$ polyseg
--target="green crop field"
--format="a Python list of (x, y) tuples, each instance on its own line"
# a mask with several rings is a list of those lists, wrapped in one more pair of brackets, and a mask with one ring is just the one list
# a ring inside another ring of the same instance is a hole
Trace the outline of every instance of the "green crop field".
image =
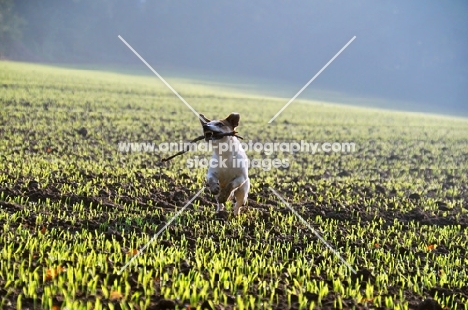
[[(190, 152), (165, 163), (161, 159), (175, 152), (122, 150), (118, 143), (161, 143), (189, 141), (202, 133), (196, 116), (156, 76), (138, 76), (96, 71), (59, 68), (21, 63), (0, 62), (0, 303), (0, 309), (419, 309), (431, 309), (437, 302), (443, 309), (468, 309), (468, 119), (361, 108), (296, 99), (272, 124), (266, 124), (289, 99), (265, 97), (182, 79), (167, 80), (194, 109), (210, 118), (221, 118), (236, 110), (242, 116), (238, 132), (247, 141), (269, 143), (294, 141), (355, 143), (356, 149), (351, 153), (278, 151), (270, 154), (249, 150), (247, 154), (259, 164), (249, 170), (252, 185), (247, 208), (236, 218), (229, 203), (225, 212), (216, 213), (215, 200), (205, 186), (206, 167), (190, 168), (187, 159), (211, 157), (210, 152)], [(268, 164), (273, 158), (288, 162), (288, 167), (272, 168)], [(200, 189), (201, 193), (172, 223), (173, 218)], [(331, 245), (333, 252), (309, 229), (309, 225)], [(287, 206), (294, 209), (308, 224), (302, 222)], [(285, 198), (286, 206), (272, 190)], [(170, 223), (159, 236), (154, 235)]]

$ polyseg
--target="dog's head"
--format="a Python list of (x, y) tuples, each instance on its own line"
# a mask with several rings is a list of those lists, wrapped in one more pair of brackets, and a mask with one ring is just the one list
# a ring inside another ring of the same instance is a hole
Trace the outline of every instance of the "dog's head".
[(213, 140), (218, 140), (223, 138), (225, 134), (232, 133), (239, 124), (240, 116), (238, 113), (232, 113), (224, 119), (216, 120), (211, 120), (207, 118), (201, 113), (199, 118), (202, 125), (205, 138), (206, 141)]

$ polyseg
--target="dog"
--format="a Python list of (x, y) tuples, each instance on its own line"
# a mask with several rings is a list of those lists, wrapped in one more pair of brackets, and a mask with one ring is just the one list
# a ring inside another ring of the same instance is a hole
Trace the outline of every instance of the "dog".
[(211, 141), (213, 150), (213, 154), (210, 163), (207, 174), (207, 183), (212, 194), (216, 197), (217, 203), (217, 212), (224, 210), (226, 201), (234, 197), (235, 198), (234, 213), (237, 216), (240, 212), (242, 207), (246, 205), (248, 194), (250, 187), (250, 181), (248, 175), (248, 158), (238, 139), (235, 135), (235, 128), (239, 125), (240, 115), (237, 113), (231, 113), (227, 118), (218, 120), (210, 120), (200, 113), (199, 118), (202, 125), (205, 141)]

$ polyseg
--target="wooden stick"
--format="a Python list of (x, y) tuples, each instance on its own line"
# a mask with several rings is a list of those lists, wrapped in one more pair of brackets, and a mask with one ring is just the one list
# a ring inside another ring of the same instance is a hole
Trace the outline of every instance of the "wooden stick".
[[(241, 139), (243, 139), (243, 137), (237, 135), (237, 132), (233, 131), (234, 132), (216, 134), (212, 136), (215, 137), (234, 136)], [(162, 159), (162, 162), (166, 162), (174, 158), (187, 152), (187, 150), (183, 149), (185, 150), (180, 151), (177, 153), (169, 157)], [(197, 142), (205, 138), (205, 135), (202, 135), (194, 139), (189, 142), (190, 144), (193, 143)]]

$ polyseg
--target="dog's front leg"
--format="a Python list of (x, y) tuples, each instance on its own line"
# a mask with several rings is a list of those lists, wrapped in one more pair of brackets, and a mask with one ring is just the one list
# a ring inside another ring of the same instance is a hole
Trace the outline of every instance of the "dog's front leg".
[(219, 194), (220, 190), (220, 186), (218, 178), (214, 175), (208, 174), (207, 182), (210, 189), (210, 192), (215, 196)]
[[(209, 172), (207, 178), (207, 182), (210, 189), (210, 191), (214, 196), (219, 196), (218, 195), (220, 191), (220, 186), (219, 181), (215, 173)], [(217, 198), (217, 212), (224, 210), (224, 204), (219, 201), (218, 197)]]

